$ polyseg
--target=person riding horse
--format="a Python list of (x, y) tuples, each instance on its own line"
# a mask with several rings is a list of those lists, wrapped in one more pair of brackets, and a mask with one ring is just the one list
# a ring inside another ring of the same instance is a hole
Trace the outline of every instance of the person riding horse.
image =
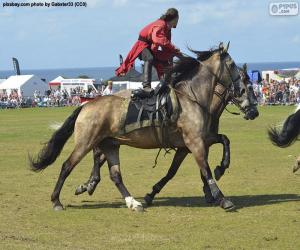
[[(165, 89), (167, 82), (164, 78), (164, 73), (172, 66), (173, 56), (181, 56), (181, 52), (176, 46), (171, 43), (171, 29), (176, 28), (179, 18), (178, 10), (174, 8), (170, 8), (157, 20), (147, 25), (140, 31), (138, 40), (131, 49), (122, 65), (118, 68), (117, 68), (115, 72), (117, 76), (124, 76), (132, 67), (136, 58), (138, 58), (144, 61), (143, 84), (143, 89), (134, 90), (132, 94), (135, 97), (145, 98), (161, 92)], [(154, 91), (151, 87), (152, 65), (156, 68), (160, 83)]]

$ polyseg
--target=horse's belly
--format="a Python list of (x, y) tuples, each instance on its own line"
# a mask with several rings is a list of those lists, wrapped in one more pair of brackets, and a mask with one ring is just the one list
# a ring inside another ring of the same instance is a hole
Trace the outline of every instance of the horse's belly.
[[(156, 132), (151, 128), (142, 128), (121, 136), (115, 137), (115, 138), (121, 146), (122, 145), (127, 145), (133, 147), (145, 149), (166, 148), (174, 148), (183, 147), (185, 146), (182, 137), (179, 133), (175, 132), (167, 132), (166, 134), (162, 134), (160, 129), (157, 129)], [(163, 140), (161, 139), (164, 138)]]

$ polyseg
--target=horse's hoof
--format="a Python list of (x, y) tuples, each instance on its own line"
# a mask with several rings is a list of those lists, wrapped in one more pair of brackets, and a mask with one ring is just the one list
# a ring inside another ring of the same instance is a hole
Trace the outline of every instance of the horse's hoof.
[(151, 206), (153, 201), (153, 198), (148, 194), (146, 194), (144, 198), (145, 202), (146, 202), (147, 206)]
[(144, 212), (144, 210), (143, 206), (137, 206), (131, 209), (134, 211), (139, 212)]
[(95, 185), (91, 183), (90, 182), (87, 186), (87, 191), (90, 196), (93, 194), (96, 188), (96, 185)]
[(235, 205), (229, 200), (224, 198), (223, 198), (220, 203), (220, 205), (226, 212), (235, 211), (236, 209)]
[(222, 171), (220, 166), (217, 166), (214, 170), (215, 179), (218, 181), (222, 177), (223, 173), (223, 171)]
[(294, 173), (300, 168), (300, 164), (296, 164), (293, 168), (293, 173)]
[(54, 211), (60, 211), (64, 210), (64, 207), (61, 205), (56, 205), (53, 207)]
[(75, 191), (75, 195), (79, 195), (87, 191), (87, 189), (85, 185), (81, 185), (77, 187)]

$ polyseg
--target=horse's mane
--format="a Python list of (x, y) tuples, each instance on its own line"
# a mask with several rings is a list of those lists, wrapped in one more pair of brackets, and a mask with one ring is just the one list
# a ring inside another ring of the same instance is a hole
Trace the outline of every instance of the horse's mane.
[(179, 59), (174, 63), (175, 65), (170, 72), (169, 71), (165, 79), (172, 79), (172, 85), (175, 86), (175, 84), (181, 81), (190, 79), (195, 76), (195, 75), (200, 64), (199, 60), (200, 61), (204, 61), (210, 58), (215, 52), (220, 51), (220, 49), (211, 49), (207, 51), (198, 51), (188, 48), (189, 50), (190, 51), (194, 53), (197, 57), (196, 58), (189, 56), (184, 56)]

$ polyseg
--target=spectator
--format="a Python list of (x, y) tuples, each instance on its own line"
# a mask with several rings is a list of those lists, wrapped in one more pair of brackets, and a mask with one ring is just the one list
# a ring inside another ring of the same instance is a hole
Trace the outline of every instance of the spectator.
[(103, 92), (102, 94), (103, 96), (108, 95), (112, 95), (113, 93), (113, 82), (112, 81), (108, 81), (108, 85), (107, 86)]

